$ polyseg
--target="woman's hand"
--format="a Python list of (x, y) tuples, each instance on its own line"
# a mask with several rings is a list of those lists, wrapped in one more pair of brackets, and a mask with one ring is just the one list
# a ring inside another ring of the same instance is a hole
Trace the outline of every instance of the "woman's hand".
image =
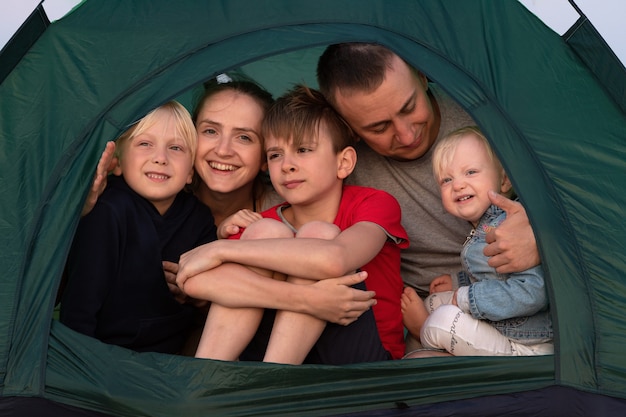
[(248, 227), (252, 223), (263, 218), (259, 213), (246, 209), (242, 209), (222, 221), (218, 227), (217, 235), (219, 239), (226, 239), (231, 236), (239, 233), (240, 229)]
[(85, 216), (92, 210), (100, 196), (106, 187), (107, 183), (107, 177), (109, 173), (114, 171), (118, 166), (118, 160), (115, 156), (115, 142), (108, 141), (98, 163), (92, 186), (89, 191), (87, 198), (85, 202), (81, 213), (81, 217)]

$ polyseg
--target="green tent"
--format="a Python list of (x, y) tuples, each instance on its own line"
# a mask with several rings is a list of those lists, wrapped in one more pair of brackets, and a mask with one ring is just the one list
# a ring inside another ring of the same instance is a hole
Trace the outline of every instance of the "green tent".
[[(320, 416), (325, 415), (561, 415), (623, 415), (626, 411), (626, 224), (624, 217), (626, 202), (626, 76), (623, 66), (597, 42), (597, 34), (583, 18), (565, 42), (516, 1), (464, 0), (377, 0), (267, 1), (233, 0), (89, 0), (49, 27), (40, 9), (0, 61), (0, 249), (0, 416), (16, 415), (225, 416), (260, 415)], [(440, 85), (472, 115), (492, 141), (528, 211), (542, 255), (556, 331), (555, 355), (543, 357), (457, 357), (418, 359), (338, 367), (227, 363), (150, 353), (136, 353), (75, 333), (53, 319), (55, 298), (79, 213), (102, 148), (128, 125), (154, 107), (173, 98), (185, 99), (197, 84), (225, 71), (237, 70), (254, 77), (277, 94), (292, 83), (304, 81), (313, 86), (316, 59), (327, 44), (347, 41), (365, 41), (385, 44)]]

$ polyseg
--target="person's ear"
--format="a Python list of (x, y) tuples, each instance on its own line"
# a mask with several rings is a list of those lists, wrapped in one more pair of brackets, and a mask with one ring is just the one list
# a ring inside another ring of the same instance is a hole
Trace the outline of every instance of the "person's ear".
[(118, 163), (113, 170), (112, 173), (117, 176), (121, 176), (123, 172), (122, 173), (122, 169), (120, 161), (118, 159)]
[(193, 179), (195, 171), (192, 165), (192, 169), (191, 167), (186, 183), (187, 184), (191, 184), (193, 181)]
[(337, 157), (338, 164), (337, 175), (338, 179), (345, 179), (354, 171), (357, 160), (356, 150), (351, 146), (349, 146), (340, 151)]
[(424, 91), (428, 91), (429, 87), (428, 80), (426, 76), (420, 71), (418, 71), (416, 70), (415, 74), (421, 84), (424, 89)]
[(503, 172), (502, 176), (502, 180), (500, 188), (500, 194), (505, 194), (509, 192), (512, 188), (512, 184), (506, 173)]

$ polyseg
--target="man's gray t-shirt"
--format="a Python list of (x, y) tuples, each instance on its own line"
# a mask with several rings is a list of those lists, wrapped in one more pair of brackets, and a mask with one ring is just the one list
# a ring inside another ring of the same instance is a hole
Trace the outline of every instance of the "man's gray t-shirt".
[[(348, 179), (350, 183), (377, 188), (387, 191), (397, 199), (402, 209), (402, 224), (409, 235), (410, 247), (402, 251), (402, 264), (401, 273), (405, 284), (416, 288), (421, 296), (428, 295), (429, 285), (434, 277), (444, 274), (455, 274), (462, 269), (460, 262), (460, 252), (463, 244), (472, 227), (469, 223), (453, 216), (444, 210), (441, 200), (439, 187), (434, 178), (432, 171), (432, 148), (422, 157), (416, 160), (402, 162), (378, 155), (367, 146), (364, 141), (360, 141), (357, 147), (358, 159), (355, 170)], [(466, 126), (476, 124), (470, 116), (455, 102), (435, 86), (429, 85), (438, 104), (441, 114), (441, 124), (437, 140), (454, 130)]]

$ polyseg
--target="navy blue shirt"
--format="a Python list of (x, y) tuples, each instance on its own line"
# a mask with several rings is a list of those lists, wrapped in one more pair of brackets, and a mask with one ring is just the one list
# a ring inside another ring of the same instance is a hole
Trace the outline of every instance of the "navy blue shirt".
[(181, 254), (195, 247), (216, 239), (216, 230), (211, 210), (189, 193), (180, 192), (166, 213), (162, 216), (151, 203), (134, 192), (121, 177), (111, 176), (106, 189), (91, 212), (80, 220), (67, 263), (68, 282), (62, 297), (60, 320), (70, 328), (110, 344), (114, 344), (138, 351), (178, 353), (183, 345), (193, 322), (194, 307), (178, 303), (168, 289), (162, 266), (162, 260), (177, 262)]

